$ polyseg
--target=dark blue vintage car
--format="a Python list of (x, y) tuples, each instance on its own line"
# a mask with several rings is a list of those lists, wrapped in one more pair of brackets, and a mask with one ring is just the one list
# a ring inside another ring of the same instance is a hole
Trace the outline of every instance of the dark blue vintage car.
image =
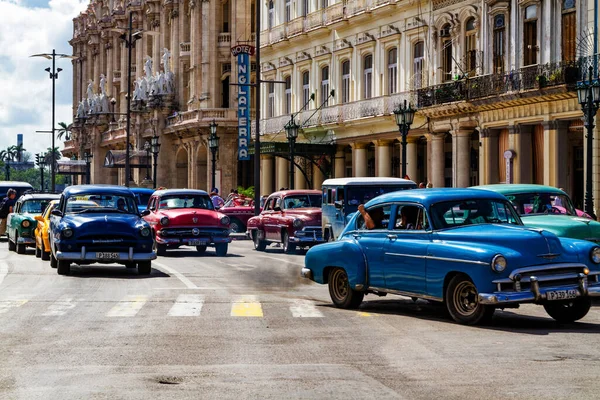
[(570, 322), (583, 318), (591, 308), (590, 296), (600, 296), (600, 247), (589, 241), (561, 238), (544, 230), (525, 227), (507, 199), (498, 193), (473, 189), (429, 189), (401, 191), (382, 195), (367, 203), (365, 208), (374, 223), (369, 230), (362, 214), (356, 213), (340, 236), (339, 241), (316, 246), (308, 251), (302, 275), (319, 283), (328, 284), (331, 298), (338, 308), (357, 308), (366, 294), (397, 294), (444, 303), (451, 317), (459, 323), (475, 324), (491, 317), (496, 308), (515, 308), (521, 303), (542, 304), (549, 315), (560, 322)]
[(71, 263), (82, 265), (97, 263), (118, 263), (132, 269), (137, 266), (139, 274), (149, 274), (151, 270), (151, 260), (156, 259), (154, 242), (150, 227), (140, 216), (134, 194), (126, 187), (105, 185), (82, 185), (69, 187), (63, 192), (58, 205), (52, 212), (50, 223), (51, 266), (57, 269), (58, 274), (65, 275), (70, 273)]

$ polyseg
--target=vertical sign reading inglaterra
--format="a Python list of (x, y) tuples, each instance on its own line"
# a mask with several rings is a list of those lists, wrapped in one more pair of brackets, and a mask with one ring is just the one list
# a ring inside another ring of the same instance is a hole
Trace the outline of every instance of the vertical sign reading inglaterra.
[(250, 126), (250, 72), (251, 67), (250, 60), (250, 56), (254, 54), (255, 47), (247, 45), (237, 45), (232, 48), (232, 54), (237, 58), (237, 73), (238, 95), (238, 160), (250, 160), (248, 149), (251, 131)]

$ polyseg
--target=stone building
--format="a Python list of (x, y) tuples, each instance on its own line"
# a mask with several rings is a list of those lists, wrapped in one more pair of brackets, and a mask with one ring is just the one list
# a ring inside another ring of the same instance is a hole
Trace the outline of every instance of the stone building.
[[(128, 25), (129, 14), (133, 12), (133, 29), (135, 41), (132, 50), (131, 74), (132, 109), (130, 147), (134, 156), (131, 160), (134, 184), (153, 184), (143, 180), (146, 176), (144, 144), (157, 134), (161, 145), (158, 161), (156, 186), (209, 189), (211, 178), (211, 155), (207, 142), (210, 122), (218, 124), (217, 133), (220, 138), (216, 169), (217, 185), (223, 192), (240, 185), (249, 186), (254, 181), (250, 162), (237, 162), (237, 116), (234, 107), (237, 88), (228, 84), (235, 76), (230, 48), (235, 43), (254, 40), (252, 11), (254, 6), (252, 2), (179, 0), (132, 0), (125, 4), (123, 0), (92, 0), (87, 9), (74, 19), (74, 29), (71, 44), (75, 55), (73, 80), (73, 112), (74, 118), (72, 139), (65, 143), (65, 155), (82, 158), (85, 152), (93, 154), (91, 169), (93, 183), (125, 184), (123, 151), (126, 140), (126, 106), (128, 49), (123, 39)], [(165, 79), (156, 89), (147, 87)]]
[[(509, 181), (517, 183), (542, 183), (564, 188), (580, 207), (583, 203), (585, 154), (582, 112), (574, 89), (591, 49), (593, 2), (576, 0), (442, 0), (420, 1), (374, 0), (265, 0), (261, 16), (261, 68), (263, 79), (273, 81), (263, 87), (261, 96), (263, 141), (285, 142), (284, 127), (293, 114), (304, 130), (298, 142), (308, 144), (334, 143), (336, 153), (329, 172), (332, 176), (400, 176), (401, 155), (398, 130), (392, 111), (405, 100), (417, 107), (418, 112), (409, 134), (406, 159), (408, 176), (415, 181), (429, 181), (436, 187), (451, 186), (460, 187)], [(286, 158), (262, 154), (262, 170), (265, 192), (288, 184)], [(600, 172), (594, 163), (594, 198), (599, 199)], [(593, 156), (598, 160), (599, 132), (596, 128)], [(296, 187), (307, 185), (302, 174), (296, 174)], [(316, 188), (322, 176), (311, 180)]]

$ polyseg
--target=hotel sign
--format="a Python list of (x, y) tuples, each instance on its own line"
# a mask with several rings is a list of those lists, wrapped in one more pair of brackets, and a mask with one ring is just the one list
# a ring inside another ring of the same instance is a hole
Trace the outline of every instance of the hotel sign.
[(238, 160), (250, 160), (248, 150), (251, 132), (250, 125), (250, 71), (251, 67), (250, 60), (250, 56), (254, 54), (255, 47), (248, 45), (238, 45), (231, 48), (232, 54), (237, 60), (238, 107)]

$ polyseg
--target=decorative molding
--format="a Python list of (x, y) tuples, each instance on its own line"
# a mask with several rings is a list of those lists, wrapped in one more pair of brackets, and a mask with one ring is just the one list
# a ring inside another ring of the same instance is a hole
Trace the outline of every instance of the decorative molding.
[(368, 32), (362, 32), (357, 35), (356, 44), (358, 45), (366, 43), (373, 41), (375, 41), (375, 37), (371, 34)]
[(398, 34), (400, 34), (400, 29), (391, 24), (389, 25), (382, 26), (379, 37), (382, 38)]
[(466, 0), (432, 0), (433, 9), (434, 11), (453, 5), (459, 4), (465, 1)]
[(280, 57), (279, 62), (279, 68), (291, 65), (293, 65), (293, 60), (286, 56), (283, 57)]
[(308, 52), (304, 51), (301, 51), (297, 53), (296, 58), (296, 62), (299, 62), (309, 60), (312, 58), (311, 56)]
[(170, 19), (174, 19), (178, 17), (179, 16), (179, 12), (178, 9), (174, 9), (170, 11), (169, 15)]
[(345, 39), (338, 39), (335, 44), (335, 51), (343, 50), (344, 49), (348, 49), (353, 47), (352, 43), (347, 39), (343, 38)]
[(329, 49), (329, 48), (323, 45), (319, 46), (316, 46), (315, 51), (315, 56), (321, 56), (326, 55), (331, 53)]

